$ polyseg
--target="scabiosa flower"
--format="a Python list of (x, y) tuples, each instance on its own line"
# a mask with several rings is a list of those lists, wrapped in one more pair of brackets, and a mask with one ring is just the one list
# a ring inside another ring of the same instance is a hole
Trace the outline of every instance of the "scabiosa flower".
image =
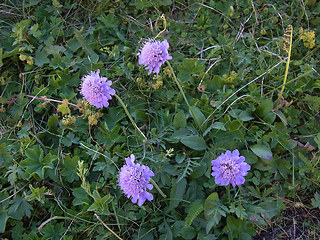
[(168, 51), (169, 45), (166, 39), (162, 41), (162, 42), (154, 40), (150, 40), (147, 42), (145, 42), (139, 54), (139, 64), (147, 67), (144, 69), (149, 69), (148, 75), (150, 75), (152, 71), (154, 73), (159, 73), (160, 69), (160, 66), (167, 60), (171, 60), (172, 58), (173, 57), (169, 56)]
[(108, 79), (105, 77), (100, 77), (99, 75), (100, 71), (99, 69), (95, 72), (91, 72), (89, 75), (85, 75), (82, 80), (83, 80), (81, 86), (81, 93), (88, 102), (92, 105), (98, 107), (96, 108), (108, 107), (109, 105), (108, 101), (113, 97), (110, 96), (115, 94), (115, 90), (110, 87), (112, 83), (111, 81), (105, 81)]
[(217, 159), (211, 161), (212, 165), (212, 169), (213, 171), (211, 175), (215, 177), (215, 183), (223, 186), (227, 186), (230, 182), (231, 183), (233, 187), (243, 184), (245, 181), (244, 176), (246, 176), (248, 171), (251, 169), (250, 165), (244, 162), (245, 158), (243, 156), (239, 156), (239, 152), (237, 149), (232, 152), (228, 150), (226, 153), (222, 153)]
[(149, 184), (150, 178), (155, 175), (147, 166), (134, 163), (135, 157), (132, 153), (131, 156), (125, 159), (127, 164), (122, 167), (119, 172), (118, 179), (118, 184), (128, 198), (132, 197), (132, 203), (138, 203), (139, 207), (144, 203), (146, 199), (150, 201), (153, 200), (153, 195), (145, 190), (153, 188), (153, 184)]

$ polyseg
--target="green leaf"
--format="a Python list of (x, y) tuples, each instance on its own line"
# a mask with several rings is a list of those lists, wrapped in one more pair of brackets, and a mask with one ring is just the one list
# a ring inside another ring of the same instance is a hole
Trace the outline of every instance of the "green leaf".
[(3, 142), (0, 146), (0, 165), (2, 165), (2, 164), (11, 162), (12, 157), (9, 151), (8, 150), (8, 146), (4, 143)]
[(320, 195), (317, 191), (314, 195), (314, 198), (312, 200), (312, 206), (315, 208), (319, 208), (320, 210)]
[(270, 113), (273, 108), (273, 103), (270, 99), (266, 99), (262, 101), (257, 108), (255, 112), (256, 112), (256, 113), (259, 117), (263, 118), (269, 113)]
[(41, 51), (38, 49), (35, 54), (34, 61), (37, 66), (41, 67), (45, 64), (50, 62), (51, 61), (47, 58), (48, 54), (43, 50)]
[(64, 222), (59, 222), (61, 223), (49, 223), (44, 226), (41, 231), (44, 235), (42, 239), (53, 240), (60, 240), (62, 235), (65, 233), (66, 229), (64, 226)]
[(67, 181), (71, 183), (72, 182), (79, 179), (78, 175), (77, 174), (78, 161), (80, 161), (80, 160), (79, 156), (75, 156), (71, 158), (72, 157), (66, 156), (62, 161), (63, 167), (64, 167), (61, 172), (61, 175), (65, 177)]
[(190, 135), (192, 136), (188, 136), (181, 139), (181, 143), (182, 143), (186, 146), (192, 149), (197, 150), (199, 151), (204, 150), (207, 148), (207, 145), (203, 137), (198, 136), (194, 135)]
[(65, 146), (69, 147), (73, 144), (78, 144), (79, 142), (79, 137), (76, 137), (74, 133), (72, 132), (70, 132), (62, 139), (61, 143)]
[(182, 236), (183, 238), (188, 240), (195, 239), (195, 237), (197, 233), (196, 229), (190, 226), (186, 227), (185, 226), (182, 230)]
[[(205, 123), (203, 127), (202, 125), (205, 120), (205, 117), (199, 108), (195, 106), (191, 106), (190, 114), (192, 115), (190, 116), (194, 116), (191, 114), (193, 113), (195, 116), (195, 120), (198, 126), (202, 126), (201, 128), (203, 131), (206, 127), (206, 125)], [(191, 113), (191, 111), (192, 109), (192, 111)]]
[(186, 227), (190, 226), (194, 219), (204, 210), (203, 201), (199, 199), (191, 203), (190, 208), (189, 206), (189, 211), (185, 221), (185, 227)]
[(43, 185), (40, 189), (39, 187), (35, 188), (30, 184), (29, 183), (29, 187), (32, 193), (28, 196), (28, 200), (31, 201), (36, 200), (42, 203), (44, 203), (45, 197), (44, 193), (47, 191), (46, 187), (44, 186)]
[(245, 210), (242, 205), (240, 205), (236, 207), (235, 206), (234, 204), (231, 204), (230, 208), (230, 212), (232, 213), (236, 213), (237, 217), (241, 219), (245, 219), (243, 218), (247, 217), (247, 215), (245, 211)]
[(175, 129), (184, 128), (186, 127), (186, 117), (183, 110), (180, 110), (175, 116), (173, 121), (173, 125)]
[(5, 230), (7, 220), (9, 217), (7, 213), (7, 210), (2, 209), (1, 211), (0, 209), (0, 233), (3, 233)]
[(82, 29), (78, 31), (75, 31), (75, 36), (78, 42), (78, 43), (84, 51), (88, 56), (93, 63), (97, 63), (99, 59), (99, 57), (92, 49), (88, 44), (88, 40), (87, 42), (82, 35), (82, 33), (83, 29)]
[(109, 194), (108, 194), (102, 198), (98, 192), (99, 191), (94, 190), (93, 194), (94, 202), (87, 210), (88, 211), (93, 211), (98, 213), (99, 214), (109, 214), (109, 206), (108, 206), (111, 201), (112, 201), (113, 197)]
[(257, 145), (250, 146), (250, 149), (259, 157), (263, 159), (270, 160), (273, 158), (273, 155), (269, 146), (264, 145), (260, 144), (255, 144)]
[(43, 152), (42, 148), (38, 145), (37, 145), (25, 151), (27, 152), (26, 153), (27, 158), (20, 163), (21, 166), (26, 168), (27, 173), (29, 173), (30, 177), (35, 175), (36, 174), (41, 178), (39, 179), (44, 179), (45, 177), (45, 169), (49, 168), (50, 169), (54, 168), (52, 163), (56, 158), (56, 156), (50, 153), (44, 157), (43, 156)]
[(59, 120), (58, 115), (56, 114), (52, 115), (51, 115), (48, 120), (47, 124), (49, 132), (56, 133), (57, 133), (57, 127)]
[(179, 204), (183, 198), (186, 188), (187, 182), (185, 178), (184, 178), (177, 183), (177, 179), (173, 178), (172, 181), (172, 186), (170, 194), (170, 203), (166, 211), (167, 212), (169, 212), (176, 208)]
[(30, 218), (32, 207), (28, 202), (26, 198), (23, 198), (19, 196), (15, 196), (10, 202), (11, 205), (8, 211), (8, 215), (12, 218), (17, 220), (21, 220), (23, 217), (25, 215)]
[(219, 130), (226, 131), (225, 124), (221, 122), (215, 122), (212, 126), (213, 129), (218, 129)]
[(91, 204), (92, 200), (90, 200), (90, 198), (86, 192), (82, 187), (78, 187), (80, 188), (76, 188), (72, 189), (72, 193), (74, 197), (72, 204), (75, 206), (86, 204), (87, 205)]
[(3, 65), (3, 60), (2, 62), (3, 56), (3, 48), (0, 48), (0, 67), (4, 66)]

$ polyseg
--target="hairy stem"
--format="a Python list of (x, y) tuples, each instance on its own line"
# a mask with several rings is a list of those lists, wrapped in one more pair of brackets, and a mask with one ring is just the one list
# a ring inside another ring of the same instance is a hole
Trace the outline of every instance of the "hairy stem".
[(158, 191), (163, 198), (166, 198), (167, 197), (162, 191), (156, 183), (151, 177), (150, 180), (150, 181), (152, 184)]

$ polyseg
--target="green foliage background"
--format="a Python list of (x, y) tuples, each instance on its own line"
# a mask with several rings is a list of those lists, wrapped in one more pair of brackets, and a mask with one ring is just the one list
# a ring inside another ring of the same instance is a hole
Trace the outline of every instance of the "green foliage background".
[[(0, 5), (0, 119), (1, 123), (0, 154), (0, 236), (5, 239), (118, 239), (183, 239), (250, 239), (269, 227), (274, 219), (282, 219), (282, 211), (298, 203), (306, 208), (320, 208), (319, 186), (320, 174), (320, 119), (320, 80), (319, 57), (320, 1), (208, 1), (138, 0), (134, 1), (68, 0), (5, 0)], [(133, 153), (141, 164), (148, 165), (156, 175), (152, 178), (167, 197), (162, 197), (155, 187), (152, 191), (154, 200), (139, 207), (124, 196), (117, 184), (118, 169), (124, 164), (124, 159)], [(111, 100), (110, 107), (98, 111), (95, 107), (84, 106), (80, 109), (68, 103), (79, 104), (79, 87), (82, 76), (99, 68), (102, 75), (113, 81), (113, 87), (126, 105), (134, 120), (149, 140), (144, 141), (132, 125), (117, 99)], [(167, 39), (170, 45), (169, 52), (173, 58), (170, 62), (196, 115), (194, 120), (173, 78), (170, 70), (165, 63), (159, 75), (149, 75), (138, 63), (139, 49), (144, 41), (157, 35), (163, 28), (162, 12), (166, 16), (167, 28), (158, 39)], [(244, 185), (231, 189), (216, 185), (211, 175), (211, 161), (225, 151), (238, 149), (251, 166)], [(282, 85), (287, 54), (282, 49), (284, 31), (289, 24), (293, 25), (293, 40), (291, 61), (283, 100), (277, 100)], [(309, 50), (299, 38), (300, 27), (315, 31), (315, 47)], [(319, 229), (319, 223), (306, 219), (312, 237), (312, 229)], [(110, 228), (104, 227), (96, 216)], [(89, 124), (93, 119), (98, 124)]]

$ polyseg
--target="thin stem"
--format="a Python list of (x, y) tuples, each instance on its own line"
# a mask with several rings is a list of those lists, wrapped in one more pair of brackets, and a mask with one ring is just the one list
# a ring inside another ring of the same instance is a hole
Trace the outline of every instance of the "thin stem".
[(175, 81), (185, 101), (194, 119), (198, 125), (200, 127), (195, 115), (191, 108), (191, 107), (186, 97), (182, 87), (176, 76), (170, 63), (168, 62), (170, 61), (166, 61), (168, 65), (168, 67), (169, 67), (172, 74), (173, 78)]
[(147, 140), (146, 136), (143, 133), (138, 127), (130, 114), (124, 103), (121, 99), (117, 94), (113, 95), (117, 98), (124, 110), (130, 120), (132, 124), (139, 133), (144, 139), (145, 140)]
[(291, 54), (292, 46), (293, 30), (291, 25), (289, 25), (288, 29), (290, 29), (289, 44), (288, 56), (286, 64), (285, 74), (283, 83), (280, 94), (279, 95), (278, 100), (280, 100), (282, 96), (286, 83), (288, 74), (289, 67)]
[(101, 220), (99, 216), (95, 213), (94, 215), (96, 216), (96, 217), (104, 227), (108, 229), (112, 234), (120, 240), (122, 240), (122, 238), (120, 237), (113, 231)]
[(30, 95), (25, 95), (23, 96), (29, 97), (35, 99), (42, 100), (46, 102), (48, 101), (51, 102), (55, 102), (63, 104), (67, 104), (75, 107), (80, 108), (78, 105), (71, 103), (70, 103), (66, 101), (57, 100), (53, 99), (50, 99), (45, 96), (41, 97), (38, 97)]
[(226, 188), (227, 192), (228, 203), (230, 204), (231, 202), (230, 187), (230, 184), (228, 184)]
[(163, 198), (166, 198), (167, 197), (162, 191), (156, 183), (151, 177), (150, 180), (150, 181), (152, 184), (158, 191)]
[(163, 19), (164, 23), (163, 22), (164, 25), (164, 29), (158, 33), (154, 39), (154, 40), (163, 33), (166, 29), (167, 24), (166, 23), (166, 19), (164, 14), (161, 15), (161, 19)]

